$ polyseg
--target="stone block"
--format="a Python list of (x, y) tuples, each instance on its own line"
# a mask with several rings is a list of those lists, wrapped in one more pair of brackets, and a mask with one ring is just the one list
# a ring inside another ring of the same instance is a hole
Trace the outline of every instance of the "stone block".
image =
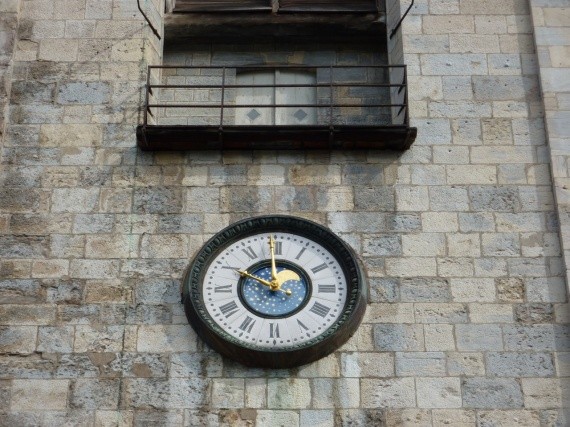
[(525, 324), (548, 323), (554, 323), (554, 308), (552, 304), (538, 303), (532, 303), (530, 304), (520, 304), (515, 306), (515, 316), (518, 323)]
[(452, 325), (440, 324), (436, 324), (432, 325), (424, 325), (424, 331), (426, 350), (430, 352), (455, 351), (454, 327)]
[(18, 379), (13, 381), (11, 401), (11, 408), (13, 411), (66, 410), (67, 406), (69, 380), (54, 380)]
[(534, 325), (530, 326), (504, 325), (504, 333), (505, 349), (511, 351), (551, 351), (556, 348), (555, 337), (555, 330), (553, 325)]
[(118, 409), (120, 386), (120, 381), (117, 379), (100, 379), (96, 380), (88, 379), (78, 379), (72, 383), (70, 399), (70, 406), (74, 408), (89, 409)]
[(424, 211), (429, 210), (428, 188), (424, 186), (419, 187), (396, 187), (396, 206), (399, 211)]
[(473, 16), (465, 15), (428, 15), (423, 18), (423, 29), (425, 34), (446, 34), (469, 33), (473, 33), (475, 29)]
[[(270, 187), (259, 187), (235, 186), (233, 187), (224, 187), (221, 189), (220, 202), (220, 208), (221, 212), (262, 212), (266, 210), (268, 206), (273, 205), (273, 189)], [(301, 200), (298, 199), (291, 202), (293, 205)], [(301, 203), (305, 202), (307, 200), (302, 200)]]
[(28, 355), (34, 353), (36, 345), (37, 328), (34, 326), (2, 326), (0, 329), (0, 352), (4, 354), (9, 354)]
[(434, 258), (420, 257), (409, 257), (407, 258), (390, 258), (386, 259), (386, 271), (388, 275), (396, 277), (408, 277), (415, 276), (433, 277), (437, 276), (437, 266)]
[(2, 320), (3, 325), (16, 325), (20, 326), (27, 325), (44, 325), (53, 323), (55, 321), (56, 307), (50, 304), (27, 304), (23, 305), (15, 304), (0, 304), (0, 317)]
[(384, 175), (383, 167), (378, 165), (358, 164), (350, 164), (344, 166), (342, 172), (342, 181), (344, 185), (380, 185), (384, 183)]
[(188, 258), (188, 240), (187, 236), (180, 234), (161, 234), (159, 235), (144, 235), (141, 242), (141, 257), (146, 258)]
[(435, 409), (432, 411), (433, 423), (433, 427), (443, 427), (452, 425), (455, 427), (469, 427), (476, 424), (476, 415), (475, 411), (462, 409)]
[(392, 303), (388, 304), (371, 304), (366, 314), (366, 323), (413, 323), (413, 304), (395, 304)]
[(495, 288), (495, 284), (493, 279), (478, 278), (460, 279), (451, 278), (450, 281), (451, 294), (455, 302), (494, 302), (496, 299)]
[(517, 188), (512, 186), (504, 186), (500, 187), (492, 186), (474, 186), (469, 189), (469, 192), (472, 203), (473, 210), (479, 211), (512, 212), (518, 211), (522, 208), (519, 200)]
[(395, 234), (385, 234), (381, 235), (372, 235), (364, 238), (363, 245), (363, 256), (396, 256), (402, 254), (402, 244), (399, 236)]
[(303, 166), (292, 166), (289, 171), (288, 178), (289, 182), (294, 185), (340, 185), (341, 175), (342, 177), (340, 166), (336, 165), (305, 165)]
[(424, 351), (424, 337), (422, 325), (385, 324), (378, 324), (374, 326), (374, 342), (375, 348), (381, 351)]
[(447, 168), (447, 183), (452, 185), (495, 184), (497, 183), (497, 168), (494, 166), (472, 165), (449, 165)]
[(478, 376), (485, 376), (485, 365), (483, 353), (449, 353), (447, 358), (448, 364), (448, 371), (450, 375), (457, 376), (467, 376), (471, 377)]
[(513, 306), (509, 304), (482, 304), (474, 303), (469, 305), (469, 309), (470, 319), (472, 323), (485, 323), (489, 324), (494, 323), (514, 323)]
[(489, 75), (508, 75), (531, 74), (537, 74), (532, 72), (524, 72), (523, 65), (527, 63), (521, 60), (521, 54), (490, 54), (488, 57)]
[(304, 425), (318, 427), (334, 427), (334, 412), (331, 410), (302, 410), (300, 413), (300, 421), (301, 425)]
[(423, 231), (428, 233), (437, 232), (454, 232), (458, 230), (458, 219), (457, 214), (453, 213), (437, 212), (425, 212), (421, 214), (422, 223), (422, 227)]
[(381, 302), (396, 302), (399, 300), (398, 287), (399, 283), (396, 279), (384, 278), (369, 278), (368, 282), (370, 289), (370, 302), (374, 303)]
[(561, 382), (560, 378), (522, 378), (522, 388), (524, 395), (524, 407), (530, 409), (544, 409), (559, 408), (562, 403)]
[(64, 189), (54, 189), (52, 195), (52, 212), (61, 213), (83, 213), (92, 212), (97, 205), (99, 196), (99, 189), (97, 188), (84, 189), (80, 188), (66, 188)]
[(472, 145), (476, 145), (481, 144), (481, 125), (479, 119), (463, 118), (459, 119), (452, 120), (452, 131), (453, 141), (455, 144)]
[(467, 323), (467, 305), (455, 303), (418, 303), (414, 305), (416, 322), (421, 323)]
[(38, 336), (37, 351), (49, 353), (69, 353), (73, 352), (74, 330), (73, 326), (41, 326), (38, 331)]
[(182, 192), (179, 188), (156, 187), (150, 187), (148, 188), (139, 188), (135, 189), (134, 198), (134, 213), (143, 214), (156, 214), (179, 213), (182, 211), (183, 201)]
[(250, 379), (246, 379), (245, 384), (245, 403), (246, 407), (251, 408), (261, 408), (266, 407), (267, 403), (267, 384), (266, 379), (262, 378), (254, 378)]
[(141, 352), (162, 353), (167, 352), (196, 351), (197, 347), (197, 336), (189, 325), (144, 325), (139, 327), (137, 345), (137, 350)]
[(330, 355), (319, 360), (315, 362), (304, 366), (299, 369), (299, 377), (309, 378), (324, 377), (340, 377), (340, 371), (339, 362), (337, 357), (334, 353)]
[(47, 254), (47, 250), (48, 240), (46, 236), (8, 235), (0, 235), (0, 258), (8, 259), (17, 258), (41, 258)]
[(456, 211), (460, 212), (469, 210), (469, 202), (467, 189), (454, 186), (437, 186), (429, 188), (429, 200), (431, 211), (440, 212), (451, 212)]
[(244, 404), (244, 396), (245, 390), (244, 379), (236, 378), (231, 378), (227, 379), (221, 378), (219, 379), (214, 379), (212, 386), (212, 406), (216, 408), (243, 408)]
[(503, 350), (503, 340), (501, 326), (492, 325), (462, 324), (455, 326), (457, 345), (458, 351), (498, 351)]
[(342, 376), (347, 377), (365, 378), (380, 377), (389, 377), (394, 376), (394, 358), (391, 354), (383, 353), (359, 352), (352, 353), (343, 353), (341, 356), (341, 368)]
[(361, 384), (362, 408), (403, 408), (414, 407), (416, 404), (416, 388), (413, 378), (397, 378), (384, 380), (378, 379), (363, 379)]
[[(398, 377), (412, 376), (427, 377), (441, 377), (446, 375), (446, 357), (444, 353), (440, 352), (401, 352), (396, 354), (396, 373)], [(418, 395), (418, 399), (420, 399), (419, 394)]]
[(57, 97), (57, 102), (61, 104), (85, 104), (83, 105), (103, 104), (109, 102), (111, 93), (111, 88), (109, 84), (104, 82), (71, 82), (59, 86)]
[(73, 62), (77, 60), (78, 52), (78, 40), (70, 39), (63, 39), (59, 38), (57, 39), (44, 39), (40, 41), (39, 54), (39, 59), (44, 61), (65, 62)]
[(420, 408), (460, 408), (462, 404), (461, 390), (459, 378), (417, 378), (416, 382), (417, 394), (417, 403)]
[[(325, 191), (317, 193), (317, 209), (321, 209), (328, 212), (351, 211), (354, 209), (355, 205), (355, 195), (352, 187), (334, 187), (330, 188), (326, 188)], [(379, 203), (386, 203), (390, 193), (388, 190), (387, 197), (383, 198), (382, 197), (365, 200), (372, 204)], [(392, 207), (393, 205), (393, 195), (392, 197)], [(389, 210), (387, 205), (385, 210)], [(373, 210), (364, 208), (364, 210)]]
[(41, 284), (39, 280), (20, 279), (16, 277), (20, 276), (29, 277), (29, 269), (30, 265), (29, 261), (4, 261), (0, 263), (0, 275), (3, 277), (14, 277), (14, 279), (4, 279), (0, 280), (0, 304), (27, 304), (42, 301), (42, 295)]
[(493, 352), (486, 353), (486, 361), (487, 371), (489, 375), (500, 377), (547, 377), (554, 376), (555, 373), (552, 355), (548, 353), (509, 352), (503, 352), (499, 353)]
[(286, 379), (268, 379), (268, 403), (269, 407), (277, 409), (302, 409), (309, 408), (311, 404), (311, 391), (309, 379), (302, 379), (288, 378)]
[(443, 76), (443, 99), (448, 100), (473, 100), (474, 97), (472, 83), (472, 78), (469, 76)]
[(481, 257), (481, 248), (480, 235), (475, 233), (459, 233), (457, 234), (448, 234), (447, 236), (448, 255), (452, 257)]
[(77, 325), (75, 331), (74, 350), (79, 353), (90, 352), (117, 352), (122, 350), (122, 341), (124, 333), (124, 327), (119, 325), (102, 327), (96, 329), (93, 327), (85, 325)]
[(70, 273), (74, 278), (95, 279), (112, 279), (119, 276), (119, 261), (113, 260), (103, 260), (97, 259), (87, 260), (75, 259), (71, 261), (70, 268)]
[(466, 378), (462, 382), (463, 403), (464, 407), (473, 408), (495, 408), (500, 409), (519, 408), (523, 407), (523, 395), (521, 391), (521, 387), (517, 381), (513, 379)]
[(75, 147), (82, 146), (97, 146), (101, 144), (102, 138), (102, 130), (100, 125), (86, 124), (43, 124), (40, 129), (40, 145), (47, 147), (58, 147), (71, 146)]
[(499, 37), (495, 35), (485, 34), (450, 34), (450, 53), (465, 53), (469, 54), (478, 53), (500, 53)]
[(539, 415), (536, 411), (524, 410), (497, 410), (493, 411), (479, 411), (478, 414), (481, 424), (482, 425), (516, 425), (522, 427), (537, 427), (541, 424)]
[(313, 395), (312, 406), (319, 409), (340, 408), (356, 408), (360, 406), (360, 380), (356, 378), (350, 378), (332, 379), (320, 378), (313, 380)]
[(421, 278), (412, 278), (414, 279), (405, 278), (400, 281), (400, 297), (402, 302), (448, 302), (451, 297), (448, 280), (436, 278), (431, 279)]
[(125, 404), (127, 408), (139, 409), (146, 409), (150, 407), (158, 409), (198, 409), (202, 407), (207, 399), (207, 388), (210, 381), (200, 378), (170, 379), (148, 378), (142, 378), (140, 379), (128, 379), (124, 380), (123, 391), (125, 398)]
[(256, 426), (263, 427), (285, 426), (292, 427), (299, 427), (299, 414), (294, 411), (286, 411), (264, 410), (258, 410), (256, 420)]
[[(120, 358), (116, 358), (110, 363), (110, 367), (113, 371), (122, 372), (124, 377), (147, 378), (163, 378), (167, 376), (168, 366), (168, 358), (161, 354), (135, 353), (123, 353)], [(177, 357), (185, 355), (178, 353), (173, 355), (171, 377), (181, 376), (174, 372), (179, 366)], [(198, 375), (196, 371), (188, 370), (192, 374), (184, 375), (186, 377)], [(206, 366), (211, 362), (203, 360)], [(212, 356), (212, 365), (216, 358)], [(206, 368), (206, 373), (211, 372)]]
[(458, 76), (473, 75), (485, 75), (487, 72), (487, 62), (486, 55), (478, 53), (468, 54), (434, 54), (424, 55), (420, 58), (423, 74), (427, 76), (449, 76), (454, 75)]

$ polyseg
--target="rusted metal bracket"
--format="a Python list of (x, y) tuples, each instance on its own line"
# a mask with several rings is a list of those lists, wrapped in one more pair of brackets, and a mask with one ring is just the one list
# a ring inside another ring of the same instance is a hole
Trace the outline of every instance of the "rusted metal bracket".
[(152, 31), (159, 40), (161, 40), (161, 36), (152, 24), (148, 17), (147, 16), (142, 9), (140, 4), (140, 0), (137, 0), (138, 9), (143, 16), (147, 22)]
[(397, 24), (391, 31), (389, 37), (391, 40), (395, 34), (400, 27), (403, 21), (406, 17), (410, 11), (414, 4), (414, 0), (412, 0), (410, 5), (404, 14), (400, 19)]

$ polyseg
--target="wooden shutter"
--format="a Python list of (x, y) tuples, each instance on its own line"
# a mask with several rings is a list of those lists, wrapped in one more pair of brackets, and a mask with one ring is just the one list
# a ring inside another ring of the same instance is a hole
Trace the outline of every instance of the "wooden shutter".
[[(309, 125), (317, 123), (317, 114), (316, 107), (277, 107), (275, 114), (275, 125)], [(304, 104), (316, 104), (316, 87), (276, 87), (276, 104), (280, 105), (295, 104), (299, 105)], [(314, 72), (293, 70), (276, 70), (276, 80), (277, 84), (285, 84), (292, 85), (296, 84), (305, 85), (316, 85), (316, 75)]]
[(183, 13), (196, 12), (216, 12), (239, 11), (248, 11), (265, 10), (272, 11), (272, 4), (271, 0), (176, 0), (174, 7), (173, 12)]
[[(275, 93), (273, 87), (254, 87), (258, 85), (274, 85), (275, 81), (275, 72), (271, 70), (257, 71), (238, 73), (236, 81), (238, 85), (250, 86), (243, 88), (238, 88), (236, 95), (236, 105), (262, 105), (267, 104), (272, 105), (275, 101)], [(274, 124), (274, 107), (258, 107), (244, 108), (235, 108), (235, 122), (239, 125), (270, 125)]]
[(284, 12), (378, 12), (377, 0), (353, 0), (349, 1), (333, 0), (279, 0), (279, 11)]

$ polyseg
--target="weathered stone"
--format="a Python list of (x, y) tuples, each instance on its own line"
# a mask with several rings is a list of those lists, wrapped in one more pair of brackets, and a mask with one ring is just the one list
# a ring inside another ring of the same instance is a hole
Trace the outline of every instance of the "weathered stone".
[(505, 352), (503, 353), (488, 353), (486, 356), (486, 362), (488, 373), (494, 376), (503, 377), (546, 377), (554, 375), (554, 367), (552, 357), (546, 353), (523, 353)]
[(104, 380), (79, 379), (72, 382), (70, 400), (71, 407), (85, 409), (117, 409), (119, 401), (120, 382), (118, 379)]
[(523, 397), (520, 385), (517, 381), (509, 379), (468, 378), (462, 381), (463, 406), (471, 408), (516, 408), (523, 407)]
[(420, 351), (424, 350), (423, 337), (424, 339), (422, 325), (380, 324), (374, 325), (374, 338), (375, 348), (382, 351)]
[(415, 406), (416, 400), (415, 396), (416, 392), (413, 378), (398, 378), (385, 380), (375, 379), (363, 379), (361, 387), (362, 401), (362, 406), (365, 408), (403, 408)]

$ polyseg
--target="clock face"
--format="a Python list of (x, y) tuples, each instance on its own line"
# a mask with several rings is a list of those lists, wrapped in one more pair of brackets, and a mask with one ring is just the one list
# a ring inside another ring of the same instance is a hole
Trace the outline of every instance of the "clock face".
[(243, 363), (256, 366), (285, 367), (307, 363), (331, 352), (353, 333), (363, 314), (365, 305), (362, 275), (356, 261), (349, 248), (331, 232), (315, 223), (292, 217), (271, 216), (246, 220), (225, 229), (208, 242), (194, 260), (184, 283), (184, 301), (187, 316), (197, 333), (216, 350)]

